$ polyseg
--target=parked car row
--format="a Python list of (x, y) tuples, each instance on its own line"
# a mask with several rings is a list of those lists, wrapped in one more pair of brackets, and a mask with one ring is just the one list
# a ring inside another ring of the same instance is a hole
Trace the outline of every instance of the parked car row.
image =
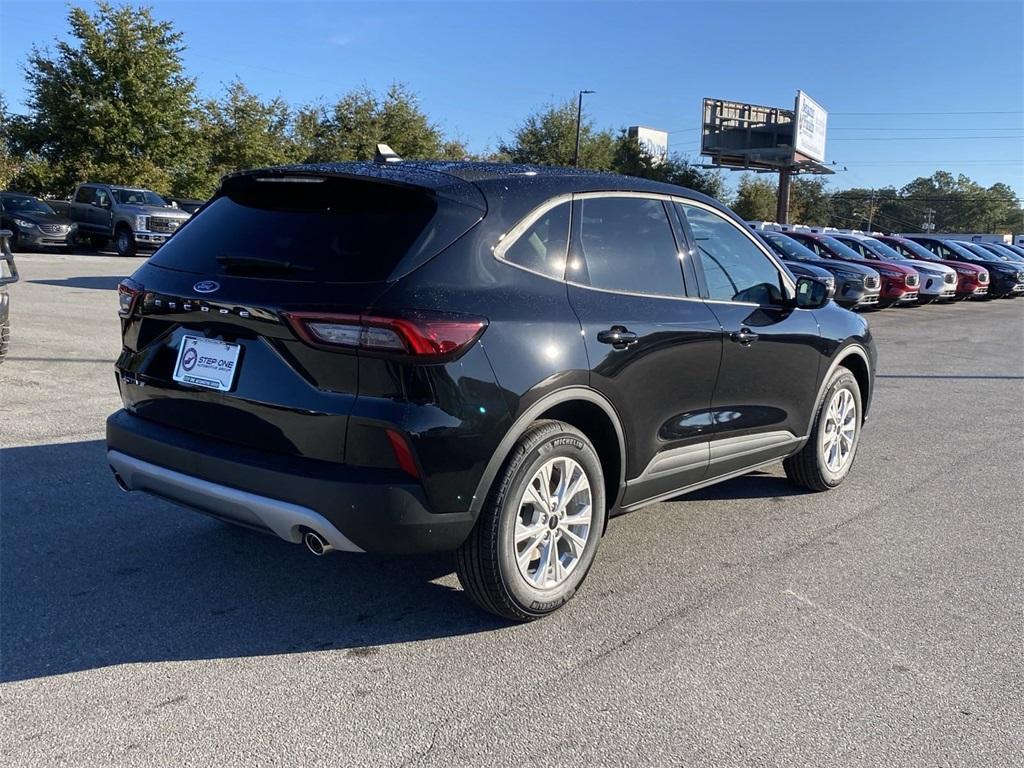
[[(154, 249), (164, 243), (192, 214), (150, 190), (98, 183), (79, 184), (64, 212), (57, 212), (51, 204), (30, 195), (16, 192), (0, 192), (1, 227), (12, 231), (10, 247), (15, 251), (39, 248), (57, 248), (69, 251), (83, 241), (98, 249), (105, 248), (112, 240), (119, 255), (132, 256), (140, 249)], [(184, 201), (190, 207), (197, 201)]]
[(768, 222), (747, 222), (795, 273), (813, 277), (815, 271), (828, 273), (819, 278), (834, 285), (836, 302), (848, 308), (885, 307), (901, 304), (926, 304), (935, 301), (1013, 297), (1024, 293), (1024, 249), (1010, 244), (965, 242), (936, 236), (907, 236), (776, 224)]

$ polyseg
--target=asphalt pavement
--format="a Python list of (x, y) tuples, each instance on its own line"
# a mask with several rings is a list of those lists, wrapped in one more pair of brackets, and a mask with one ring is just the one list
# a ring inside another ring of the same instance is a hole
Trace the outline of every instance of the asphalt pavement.
[(828, 495), (799, 492), (787, 484), (779, 467), (613, 519), (583, 590), (558, 614), (529, 625), (509, 625), (476, 610), (460, 591), (449, 557), (310, 556), (304, 549), (117, 489), (104, 459), (104, 418), (119, 407), (112, 363), (119, 350), (116, 283), (142, 261), (105, 255), (28, 254), (17, 258), (23, 281), (11, 288), (13, 332), (9, 358), (0, 372), (0, 766), (461, 766), (465, 765), (924, 766), (1019, 766), (1024, 763), (1024, 342), (1024, 300), (894, 309), (870, 315), (880, 354), (876, 395), (852, 476)]

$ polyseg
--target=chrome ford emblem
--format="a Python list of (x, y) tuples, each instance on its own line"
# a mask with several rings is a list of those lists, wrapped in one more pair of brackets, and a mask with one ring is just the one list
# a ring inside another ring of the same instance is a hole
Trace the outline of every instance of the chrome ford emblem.
[(194, 291), (205, 294), (214, 292), (218, 290), (220, 286), (217, 282), (209, 280), (204, 280), (196, 283), (193, 287)]

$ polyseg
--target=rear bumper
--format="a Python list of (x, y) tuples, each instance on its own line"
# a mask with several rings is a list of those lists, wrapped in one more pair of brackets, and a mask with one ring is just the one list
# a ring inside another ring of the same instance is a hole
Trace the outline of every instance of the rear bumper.
[(296, 544), (306, 529), (314, 530), (339, 550), (390, 553), (436, 552), (456, 549), (470, 532), (474, 521), (470, 514), (432, 514), (422, 488), (398, 471), (347, 467), (323, 461), (263, 452), (218, 442), (143, 420), (121, 409), (107, 419), (108, 461), (126, 489), (142, 491), (228, 521), (269, 532)]

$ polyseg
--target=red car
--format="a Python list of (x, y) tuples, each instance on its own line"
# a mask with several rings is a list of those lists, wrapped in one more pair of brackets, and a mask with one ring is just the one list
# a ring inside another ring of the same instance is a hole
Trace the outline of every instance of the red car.
[(969, 298), (985, 296), (988, 292), (989, 282), (989, 273), (983, 266), (962, 260), (958, 261), (944, 260), (922, 245), (909, 239), (893, 235), (878, 235), (875, 237), (893, 248), (903, 255), (911, 259), (934, 262), (942, 264), (946, 264), (956, 270), (958, 278), (956, 290), (956, 299), (961, 300)]
[(851, 248), (829, 234), (803, 231), (789, 231), (785, 234), (797, 239), (821, 257), (856, 263), (873, 268), (880, 274), (882, 282), (878, 306), (882, 308), (899, 304), (915, 303), (918, 299), (918, 288), (921, 280), (918, 272), (912, 268), (891, 262), (868, 261)]

